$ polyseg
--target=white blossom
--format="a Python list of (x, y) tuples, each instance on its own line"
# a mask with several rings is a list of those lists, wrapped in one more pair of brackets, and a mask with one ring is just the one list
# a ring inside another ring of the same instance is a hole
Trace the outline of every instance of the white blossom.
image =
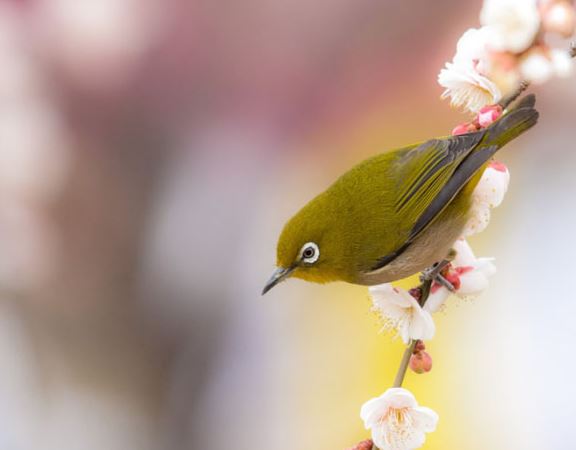
[(425, 433), (435, 431), (439, 417), (434, 411), (426, 407), (419, 406), (413, 394), (404, 388), (390, 388), (379, 397), (367, 401), (362, 407), (360, 414), (366, 428), (371, 430), (372, 440), (377, 447), (382, 450), (409, 450), (421, 447), (425, 441)]
[(530, 52), (522, 58), (519, 68), (522, 75), (525, 80), (538, 84), (542, 84), (548, 81), (554, 74), (554, 69), (551, 61), (541, 50), (535, 50)]
[(576, 22), (576, 13), (572, 4), (572, 2), (562, 1), (557, 2), (545, 2), (541, 7), (543, 18), (543, 24), (546, 31), (559, 34), (566, 39), (572, 36), (575, 30)]
[(540, 27), (540, 16), (537, 5), (536, 0), (485, 0), (480, 16), (481, 24), (490, 28), (489, 38), (489, 44), (492, 50), (516, 53), (521, 53), (533, 44)]
[(390, 283), (369, 287), (373, 305), (373, 310), (379, 314), (383, 321), (385, 329), (394, 329), (405, 343), (409, 343), (411, 339), (427, 340), (431, 339), (435, 333), (435, 326), (432, 318), (429, 312), (423, 309), (415, 298), (408, 292), (402, 289), (393, 287)]
[(450, 97), (452, 106), (463, 107), (473, 112), (477, 112), (485, 105), (497, 103), (502, 96), (498, 86), (489, 79), (486, 75), (489, 63), (487, 47), (488, 35), (486, 28), (477, 29), (471, 28), (462, 35), (457, 44), (457, 50), (452, 62), (447, 63), (444, 69), (442, 69), (438, 77), (439, 84), (445, 88), (442, 98)]
[(490, 30), (485, 27), (479, 29), (473, 28), (469, 29), (462, 35), (457, 43), (456, 50), (453, 60), (453, 63), (467, 65), (476, 68), (480, 73), (484, 73), (487, 69), (486, 65), (486, 61), (488, 58), (488, 48), (489, 34)]
[(550, 52), (550, 57), (552, 66), (553, 66), (555, 75), (559, 77), (567, 77), (573, 74), (574, 70), (574, 60), (565, 50), (552, 49)]
[[(448, 281), (451, 282), (455, 289), (455, 294), (460, 297), (472, 297), (477, 296), (483, 292), (489, 285), (489, 277), (493, 275), (496, 271), (492, 258), (476, 258), (472, 250), (465, 239), (460, 239), (453, 244), (453, 248), (456, 252), (456, 257), (452, 262), (445, 276)], [(434, 281), (432, 286), (431, 293), (423, 308), (432, 313), (437, 312), (442, 306), (451, 293), (446, 287)]]
[(491, 214), (491, 209), (499, 206), (502, 202), (507, 191), (510, 179), (510, 175), (506, 166), (493, 160), (485, 170), (472, 195), (472, 204), (470, 210), (470, 215), (462, 236), (469, 236), (483, 231), (487, 226), (489, 222)]
[(135, 69), (152, 42), (163, 19), (161, 3), (144, 0), (105, 0), (89, 1), (67, 0), (46, 0), (39, 2), (37, 13), (40, 17), (38, 31), (44, 42), (46, 54), (50, 57), (75, 81), (88, 88), (107, 88), (126, 81)]
[(502, 95), (497, 85), (484, 75), (480, 74), (474, 66), (453, 62), (455, 63), (446, 63), (445, 69), (442, 69), (438, 77), (438, 82), (445, 90), (442, 95), (442, 98), (450, 97), (451, 104), (456, 107), (464, 107), (472, 112), (476, 113), (483, 107), (490, 104), (495, 104), (501, 99)]
[(519, 68), (522, 75), (526, 80), (533, 82), (537, 84), (542, 84), (546, 82), (554, 76), (562, 77), (566, 77), (572, 74), (573, 70), (573, 61), (568, 52), (556, 49), (540, 48), (537, 47), (531, 50), (521, 59)]

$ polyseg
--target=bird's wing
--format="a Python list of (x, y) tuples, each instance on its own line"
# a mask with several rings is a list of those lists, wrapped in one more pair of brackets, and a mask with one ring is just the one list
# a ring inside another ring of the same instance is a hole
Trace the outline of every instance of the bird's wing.
[(395, 204), (396, 214), (412, 226), (407, 239), (399, 248), (379, 259), (370, 271), (377, 270), (386, 265), (402, 253), (410, 244), (444, 209), (476, 172), (497, 150), (497, 146), (487, 146), (483, 148), (477, 149), (478, 145), (482, 140), (485, 132), (479, 132), (459, 136), (430, 140), (419, 146), (405, 151), (399, 158), (396, 171), (398, 195)]
[(513, 109), (489, 127), (479, 132), (428, 141), (419, 146), (402, 150), (396, 167), (398, 196), (395, 205), (397, 216), (411, 226), (406, 240), (393, 251), (379, 259), (371, 270), (377, 270), (388, 264), (402, 253), (414, 240), (444, 209), (473, 176), (494, 154), (498, 149), (536, 124), (539, 114), (534, 108), (536, 98), (532, 95), (528, 95), (519, 100)]

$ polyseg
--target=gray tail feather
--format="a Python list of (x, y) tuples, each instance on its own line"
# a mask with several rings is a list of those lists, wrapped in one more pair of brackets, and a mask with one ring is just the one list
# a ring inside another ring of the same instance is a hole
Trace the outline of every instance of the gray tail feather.
[(523, 133), (527, 130), (534, 126), (537, 122), (539, 115), (535, 108), (535, 96), (531, 94), (523, 97), (516, 103), (510, 111), (488, 128), (483, 142), (487, 145), (494, 145), (500, 148)]

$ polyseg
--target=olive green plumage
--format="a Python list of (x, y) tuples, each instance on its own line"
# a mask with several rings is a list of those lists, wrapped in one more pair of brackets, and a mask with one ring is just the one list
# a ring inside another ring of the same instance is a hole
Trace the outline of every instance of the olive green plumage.
[(454, 241), (460, 236), (468, 218), (472, 192), (488, 162), (497, 150), (535, 124), (538, 117), (533, 96), (527, 96), (518, 102), (517, 106), (488, 128), (474, 133), (437, 139), (377, 155), (362, 162), (341, 176), (334, 184), (303, 207), (284, 227), (277, 246), (277, 271), (265, 288), (265, 292), (283, 279), (292, 276), (315, 282), (342, 281), (358, 284), (376, 284), (406, 277), (424, 269), (446, 255)]

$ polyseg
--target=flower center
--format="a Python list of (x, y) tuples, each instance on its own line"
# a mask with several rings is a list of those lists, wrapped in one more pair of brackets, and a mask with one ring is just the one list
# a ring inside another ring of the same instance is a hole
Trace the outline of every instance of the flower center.
[(414, 422), (410, 412), (410, 408), (394, 408), (390, 407), (386, 412), (380, 419), (380, 420), (382, 437), (391, 449), (399, 449), (406, 448), (406, 442), (410, 441), (416, 431), (414, 428)]
[(381, 422), (385, 422), (391, 430), (394, 430), (395, 432), (399, 432), (404, 429), (410, 427), (412, 423), (411, 417), (409, 413), (409, 408), (394, 408), (390, 407), (384, 415), (380, 420)]

